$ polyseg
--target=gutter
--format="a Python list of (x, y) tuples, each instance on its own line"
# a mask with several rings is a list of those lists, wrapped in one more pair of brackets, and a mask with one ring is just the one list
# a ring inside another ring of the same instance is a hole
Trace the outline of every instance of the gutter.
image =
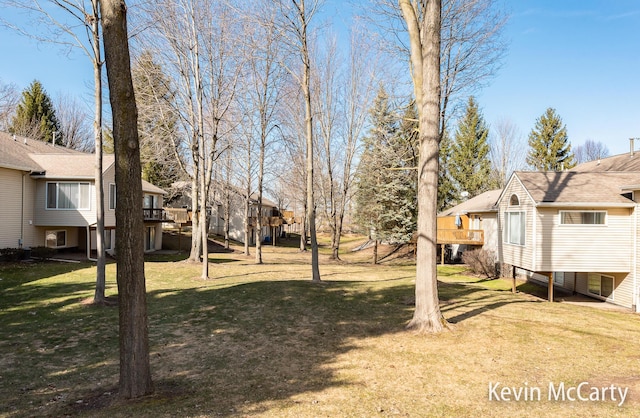
[(535, 207), (552, 207), (561, 208), (565, 207), (572, 208), (583, 208), (587, 207), (592, 208), (594, 207), (599, 208), (633, 208), (637, 206), (635, 202), (624, 203), (620, 202), (616, 203), (592, 202), (538, 202)]

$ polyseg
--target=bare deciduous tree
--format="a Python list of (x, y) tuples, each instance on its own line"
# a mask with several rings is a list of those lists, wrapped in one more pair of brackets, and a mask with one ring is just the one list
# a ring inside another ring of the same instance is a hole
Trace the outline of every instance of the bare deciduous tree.
[(235, 102), (236, 89), (242, 69), (238, 52), (239, 37), (235, 26), (238, 20), (230, 8), (225, 4), (211, 0), (200, 1), (184, 0), (179, 2), (163, 1), (147, 10), (148, 25), (153, 28), (142, 36), (146, 46), (153, 46), (154, 54), (175, 83), (176, 88), (175, 111), (179, 118), (185, 138), (184, 145), (176, 139), (173, 147), (180, 149), (184, 146), (190, 151), (190, 166), (183, 164), (182, 169), (191, 179), (192, 186), (193, 226), (191, 260), (196, 262), (202, 254), (202, 278), (208, 278), (208, 224), (207, 210), (214, 162), (220, 154), (217, 144), (221, 137), (227, 134), (230, 124), (227, 118)]
[(300, 71), (289, 69), (290, 74), (298, 80), (304, 99), (305, 121), (306, 155), (306, 216), (309, 227), (309, 232), (311, 243), (311, 249), (312, 281), (317, 282), (321, 281), (319, 269), (319, 259), (316, 226), (316, 206), (314, 194), (314, 126), (312, 106), (311, 77), (312, 68), (309, 37), (309, 24), (318, 11), (321, 4), (321, 0), (278, 0), (281, 16), (281, 21), (279, 27), (290, 46), (296, 51), (301, 67)]
[(118, 189), (118, 204), (116, 210), (116, 228), (117, 276), (119, 299), (120, 374), (119, 393), (125, 398), (137, 398), (150, 394), (153, 390), (150, 370), (146, 292), (144, 269), (144, 254), (142, 206), (142, 190), (140, 156), (137, 121), (137, 112), (131, 75), (126, 18), (126, 6), (124, 0), (101, 0), (100, 8), (110, 100), (112, 109), (114, 142), (116, 153), (116, 181)]
[(56, 43), (70, 51), (75, 48), (82, 50), (92, 63), (94, 79), (94, 146), (96, 157), (95, 177), (96, 197), (96, 231), (97, 263), (96, 284), (94, 303), (100, 304), (105, 302), (105, 292), (106, 282), (105, 271), (106, 259), (104, 245), (104, 208), (103, 163), (102, 159), (103, 151), (102, 74), (101, 39), (99, 28), (99, 0), (57, 0), (50, 2), (55, 6), (56, 13), (38, 0), (2, 0), (0, 3), (6, 7), (19, 8), (25, 10), (34, 20), (34, 24), (27, 30), (1, 18), (0, 21), (20, 33), (40, 42)]
[(257, 195), (256, 203), (257, 211), (255, 230), (256, 234), (256, 248), (255, 260), (257, 264), (262, 264), (262, 249), (263, 205), (266, 154), (269, 146), (273, 139), (278, 134), (277, 113), (283, 96), (281, 87), (286, 74), (282, 65), (283, 60), (280, 34), (275, 24), (277, 10), (266, 3), (259, 5), (255, 5), (260, 12), (260, 16), (252, 16), (247, 26), (252, 28), (246, 31), (245, 36), (249, 44), (253, 46), (248, 58), (247, 71), (246, 75), (248, 87), (246, 97), (248, 101), (247, 116), (253, 135), (258, 138)]
[(493, 174), (495, 182), (499, 188), (503, 188), (508, 180), (512, 172), (525, 168), (526, 148), (522, 135), (515, 124), (510, 119), (500, 119), (494, 126), (490, 147), (490, 154), (493, 167)]
[(339, 259), (340, 238), (342, 234), (345, 216), (351, 196), (352, 186), (354, 182), (354, 162), (368, 116), (368, 106), (372, 102), (378, 73), (377, 68), (378, 60), (371, 50), (358, 26), (353, 26), (351, 34), (347, 60), (342, 60), (335, 44), (329, 44), (325, 52), (323, 62), (318, 65), (318, 78), (319, 90), (316, 96), (322, 148), (323, 179), (319, 188), (323, 198), (325, 214), (331, 233), (331, 259)]
[(436, 254), (436, 233), (438, 166), (441, 114), (440, 102), (441, 82), (440, 74), (441, 12), (441, 0), (429, 0), (425, 3), (411, 0), (398, 0), (407, 26), (410, 39), (412, 72), (417, 100), (419, 119), (418, 211), (417, 240), (417, 253), (415, 303), (414, 315), (407, 327), (421, 333), (440, 332), (447, 324), (440, 310), (437, 285)]
[[(441, 29), (441, 116), (440, 136), (442, 136), (451, 118), (455, 117), (464, 106), (466, 98), (474, 93), (494, 76), (499, 69), (506, 50), (503, 34), (507, 18), (500, 8), (500, 3), (496, 0), (442, 0)], [(411, 41), (406, 43), (401, 32), (407, 30), (406, 26), (397, 24), (404, 19), (395, 0), (371, 0), (374, 6), (371, 15), (376, 17), (376, 25), (382, 32), (391, 32), (389, 36), (381, 36), (378, 41), (393, 54), (399, 54), (404, 57), (409, 56), (415, 61), (419, 59), (411, 47)], [(415, 85), (421, 81), (413, 74), (414, 95), (418, 98)], [(415, 73), (415, 66), (411, 64), (411, 72)]]
[(0, 79), (0, 131), (7, 131), (9, 127), (11, 119), (20, 100), (20, 94), (17, 87), (13, 84), (4, 84)]
[(58, 96), (55, 104), (56, 114), (62, 130), (63, 138), (63, 142), (66, 147), (85, 152), (91, 152), (95, 147), (95, 142), (92, 138), (92, 129), (87, 123), (87, 115), (83, 110), (84, 105), (78, 101), (75, 97), (63, 94)]
[(598, 160), (610, 156), (609, 150), (607, 146), (601, 142), (588, 139), (581, 145), (575, 147), (574, 152), (575, 158), (577, 164)]

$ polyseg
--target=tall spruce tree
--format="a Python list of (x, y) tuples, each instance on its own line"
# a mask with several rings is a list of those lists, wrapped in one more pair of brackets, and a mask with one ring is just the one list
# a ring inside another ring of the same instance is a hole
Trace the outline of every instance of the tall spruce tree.
[(473, 96), (470, 96), (468, 101), (464, 117), (459, 121), (455, 134), (455, 142), (452, 147), (450, 162), (450, 174), (455, 183), (458, 196), (463, 192), (467, 192), (469, 197), (474, 197), (492, 188), (491, 179), (491, 162), (489, 157), (490, 147), (488, 141), (488, 135), (489, 131)]
[(574, 155), (571, 149), (571, 145), (568, 139), (567, 130), (560, 117), (553, 108), (548, 108), (544, 114), (536, 120), (535, 126), (530, 133), (528, 141), (530, 149), (527, 156), (526, 161), (532, 168), (542, 171), (559, 171), (572, 168), (576, 165)]
[(363, 140), (364, 148), (357, 174), (356, 211), (356, 218), (360, 226), (372, 235), (374, 239), (398, 244), (408, 242), (416, 230), (417, 218), (417, 173), (416, 169), (418, 160), (417, 141), (417, 112), (413, 105), (409, 106), (400, 120), (393, 113), (386, 93), (381, 86), (371, 111), (371, 131)]
[(418, 126), (417, 111), (413, 102), (407, 108), (401, 120), (395, 124), (399, 127), (387, 145), (385, 167), (387, 171), (385, 177), (386, 181), (382, 186), (380, 196), (383, 210), (381, 216), (381, 229), (380, 237), (388, 242), (397, 243), (405, 243), (409, 241), (416, 229), (417, 223), (417, 185), (418, 147)]
[(355, 197), (356, 206), (355, 219), (359, 226), (374, 239), (378, 239), (383, 227), (382, 223), (383, 201), (380, 190), (387, 181), (388, 170), (384, 167), (387, 162), (388, 144), (396, 133), (397, 129), (396, 123), (389, 104), (389, 98), (384, 88), (381, 85), (370, 111), (371, 128), (369, 134), (363, 138), (363, 150), (357, 171), (356, 178), (357, 191)]
[(456, 190), (450, 174), (450, 162), (453, 144), (448, 132), (449, 131), (444, 130), (440, 144), (439, 161), (438, 198), (437, 207), (438, 213), (456, 204)]
[(136, 100), (138, 108), (138, 125), (142, 170), (142, 178), (162, 188), (169, 189), (173, 182), (180, 178), (180, 164), (173, 144), (177, 142), (177, 126), (178, 118), (173, 106), (174, 95), (170, 88), (171, 84), (160, 65), (154, 62), (152, 54), (145, 50), (137, 59), (132, 69), (132, 74)]
[(48, 142), (53, 140), (55, 135), (55, 141), (56, 145), (63, 145), (62, 136), (59, 122), (56, 116), (54, 107), (52, 102), (39, 80), (35, 80), (23, 91), (21, 100), (17, 107), (15, 115), (9, 128), (9, 132), (28, 137), (34, 139)]

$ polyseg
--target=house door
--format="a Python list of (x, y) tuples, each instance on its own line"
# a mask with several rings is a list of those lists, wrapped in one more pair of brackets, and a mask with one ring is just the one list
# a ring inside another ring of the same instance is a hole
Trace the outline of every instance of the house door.
[(154, 226), (150, 226), (152, 227), (146, 227), (145, 240), (145, 250), (147, 251), (154, 250), (155, 248), (155, 239), (156, 235), (155, 233), (156, 231)]

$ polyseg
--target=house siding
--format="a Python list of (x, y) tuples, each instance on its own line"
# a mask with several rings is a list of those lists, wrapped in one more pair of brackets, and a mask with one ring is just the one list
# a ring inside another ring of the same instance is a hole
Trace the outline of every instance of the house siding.
[[(534, 203), (518, 179), (515, 176), (509, 183), (499, 202), (498, 229), (501, 239), (499, 240), (498, 255), (500, 262), (523, 268), (529, 270), (535, 270), (534, 261), (534, 245), (535, 241), (534, 230), (535, 219), (534, 221), (535, 208)], [(504, 239), (505, 213), (511, 211), (525, 211), (525, 244), (521, 245), (507, 244)], [(517, 195), (520, 203), (518, 209), (509, 205), (510, 198), (513, 194)]]
[(104, 199), (104, 223), (105, 227), (115, 227), (116, 223), (115, 218), (115, 210), (109, 208), (110, 190), (110, 184), (115, 184), (115, 164), (112, 164), (104, 173), (103, 177)]
[[(630, 275), (622, 273), (610, 272), (597, 272), (600, 274), (613, 277), (614, 279), (614, 291), (611, 297), (605, 299), (601, 298), (602, 299), (623, 307), (632, 308), (633, 304), (633, 277)], [(584, 272), (580, 272), (576, 274), (576, 292), (593, 297), (598, 298), (598, 296), (588, 292), (588, 273)]]
[[(609, 272), (630, 273), (633, 254), (633, 247), (628, 244), (632, 242), (633, 220), (629, 209), (625, 208), (608, 209), (606, 225), (560, 225), (561, 208), (538, 208), (536, 235), (538, 239), (536, 245), (535, 271)], [(584, 208), (580, 210), (593, 210), (590, 208)]]
[(498, 242), (499, 238), (497, 214), (491, 213), (482, 214), (481, 228), (484, 232), (484, 244), (483, 249), (494, 252), (497, 256), (498, 250)]
[(3, 187), (0, 187), (0, 219), (2, 219), (2, 226), (0, 234), (0, 248), (16, 248), (19, 246), (21, 237), (22, 216), (22, 204), (23, 188), (22, 183), (23, 172), (15, 170), (0, 168), (0, 183)]
[[(86, 210), (66, 210), (46, 209), (46, 184), (49, 182), (45, 180), (38, 180), (36, 186), (35, 213), (35, 225), (40, 226), (85, 226), (95, 224), (96, 220), (95, 207), (95, 190), (94, 183), (90, 180), (90, 195), (89, 199), (90, 205), (90, 209)], [(67, 180), (72, 182), (75, 180)]]

